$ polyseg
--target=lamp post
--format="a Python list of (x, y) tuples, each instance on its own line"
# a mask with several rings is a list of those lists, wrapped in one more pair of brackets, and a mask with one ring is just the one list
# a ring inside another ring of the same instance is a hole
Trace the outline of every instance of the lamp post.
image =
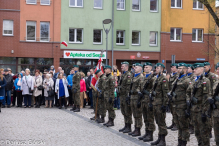
[[(103, 27), (106, 34), (106, 65), (108, 65), (108, 59), (107, 61), (108, 57), (107, 59), (108, 55), (107, 57), (108, 53), (108, 34), (110, 31), (112, 24), (111, 25), (112, 20), (110, 19), (106, 19), (104, 20), (103, 21)], [(107, 30), (104, 26), (104, 24), (110, 24), (110, 28), (108, 29)]]

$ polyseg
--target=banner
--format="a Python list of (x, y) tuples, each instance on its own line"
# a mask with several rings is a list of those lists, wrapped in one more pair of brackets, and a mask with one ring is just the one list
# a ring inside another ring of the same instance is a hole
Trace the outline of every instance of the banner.
[[(72, 58), (79, 59), (99, 59), (100, 57), (100, 55), (101, 51), (64, 51), (64, 56), (63, 54), (64, 58), (74, 59)], [(106, 52), (104, 52), (102, 58), (102, 59), (106, 59)]]

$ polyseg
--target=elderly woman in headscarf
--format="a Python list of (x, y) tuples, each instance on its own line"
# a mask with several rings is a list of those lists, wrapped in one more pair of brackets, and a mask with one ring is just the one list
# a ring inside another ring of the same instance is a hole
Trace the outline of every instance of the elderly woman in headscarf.
[[(54, 82), (52, 78), (51, 79), (51, 74), (47, 73), (46, 76), (46, 77), (43, 82), (44, 91), (45, 101), (45, 108), (51, 107), (50, 108), (52, 107), (52, 101), (54, 100), (54, 96), (50, 97), (48, 93), (49, 90), (54, 90)], [(49, 103), (49, 107), (48, 105)]]

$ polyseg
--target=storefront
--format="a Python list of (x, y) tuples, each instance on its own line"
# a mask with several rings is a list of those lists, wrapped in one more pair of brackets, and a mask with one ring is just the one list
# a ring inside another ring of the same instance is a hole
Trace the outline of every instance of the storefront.
[(33, 75), (35, 70), (38, 69), (42, 72), (45, 70), (43, 69), (50, 69), (50, 66), (53, 65), (53, 59), (51, 58), (24, 58), (8, 57), (0, 57), (0, 68), (4, 68), (3, 69), (7, 68), (11, 68), (13, 73), (16, 73), (26, 69), (27, 68), (29, 68), (31, 72), (31, 75)]
[[(67, 75), (69, 74), (71, 69), (72, 69), (74, 65), (79, 65), (79, 71), (86, 73), (90, 70), (89, 69), (96, 67), (97, 63), (99, 59), (100, 55), (101, 52), (95, 51), (63, 51), (63, 58), (60, 59), (60, 65), (63, 69)], [(102, 65), (105, 65), (106, 54), (104, 51), (102, 58), (103, 60)]]

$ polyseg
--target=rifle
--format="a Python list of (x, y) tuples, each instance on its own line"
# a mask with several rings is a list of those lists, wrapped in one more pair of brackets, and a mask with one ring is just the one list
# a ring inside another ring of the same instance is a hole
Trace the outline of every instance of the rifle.
[(214, 109), (217, 109), (217, 106), (215, 104), (216, 99), (218, 102), (219, 97), (217, 96), (219, 93), (219, 82), (216, 88), (215, 91), (215, 92), (212, 98), (212, 99), (209, 100), (209, 104), (210, 104), (208, 112), (208, 115), (206, 115), (210, 118), (211, 118), (211, 114)]
[(132, 81), (130, 86), (130, 90), (128, 95), (126, 99), (126, 103), (129, 105), (130, 105), (130, 101), (132, 92), (133, 81)]
[(201, 79), (202, 81), (204, 74), (205, 73), (203, 73), (196, 83), (195, 82), (193, 90), (191, 96), (189, 103), (188, 101), (187, 104), (187, 108), (185, 112), (186, 113), (186, 117), (189, 117), (190, 115), (190, 109), (192, 108), (193, 104), (197, 104), (198, 100), (195, 96), (196, 93), (198, 89), (198, 86)]
[(138, 94), (139, 96), (137, 103), (137, 107), (140, 108), (141, 104), (141, 100), (145, 99), (144, 98), (145, 93), (147, 95), (149, 95), (149, 91), (148, 93), (147, 89), (152, 79), (156, 74), (155, 72), (147, 81), (144, 86), (142, 91)]
[(154, 101), (154, 96), (156, 96), (156, 92), (155, 92), (158, 82), (158, 80), (161, 74), (161, 72), (159, 72), (157, 79), (156, 78), (155, 83), (152, 89), (152, 91), (149, 95), (149, 101), (150, 99), (149, 106), (150, 111), (153, 111), (153, 106), (152, 102)]

